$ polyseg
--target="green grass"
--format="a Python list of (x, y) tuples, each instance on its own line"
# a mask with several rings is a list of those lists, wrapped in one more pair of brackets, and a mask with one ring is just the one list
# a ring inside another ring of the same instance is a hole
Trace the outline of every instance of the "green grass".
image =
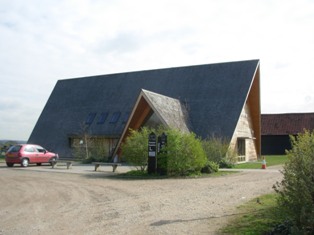
[[(269, 156), (264, 156), (266, 161), (266, 166), (270, 166), (281, 165), (285, 163), (288, 160), (286, 155), (267, 155)], [(257, 160), (259, 161), (238, 164), (233, 167), (236, 169), (260, 169), (262, 165), (262, 161), (261, 160)]]
[(230, 220), (227, 226), (221, 229), (222, 234), (266, 234), (271, 231), (274, 227), (284, 221), (284, 215), (282, 215), (277, 207), (276, 199), (277, 195), (275, 194), (269, 194), (259, 197), (259, 204), (256, 198), (241, 206), (237, 208), (236, 216)]

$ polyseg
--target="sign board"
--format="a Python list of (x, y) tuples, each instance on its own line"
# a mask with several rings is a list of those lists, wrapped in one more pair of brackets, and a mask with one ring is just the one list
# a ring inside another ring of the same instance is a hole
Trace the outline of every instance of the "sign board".
[(151, 174), (156, 173), (157, 161), (156, 153), (157, 147), (156, 138), (156, 134), (152, 132), (149, 136), (148, 139), (148, 165), (147, 170), (149, 174)]
[(163, 135), (158, 136), (158, 153), (160, 153), (165, 147), (167, 143), (167, 135), (164, 133), (161, 134)]
[(148, 145), (148, 156), (151, 157), (156, 157), (156, 137), (155, 133), (152, 132), (149, 136)]

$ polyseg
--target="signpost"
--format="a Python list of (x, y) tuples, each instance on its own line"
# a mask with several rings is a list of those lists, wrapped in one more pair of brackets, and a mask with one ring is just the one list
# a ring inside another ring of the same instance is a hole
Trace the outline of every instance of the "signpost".
[(148, 140), (148, 167), (147, 169), (149, 174), (151, 174), (156, 173), (157, 163), (156, 155), (157, 155), (156, 149), (157, 151), (156, 134), (153, 132), (149, 135)]
[(167, 142), (167, 135), (164, 133), (163, 132), (161, 136), (158, 136), (158, 153), (162, 152), (163, 148), (166, 146)]
[[(148, 169), (147, 167), (148, 174), (152, 174), (157, 172), (161, 174), (165, 174), (167, 166), (167, 162), (166, 155), (160, 153), (165, 153), (163, 150), (167, 144), (167, 135), (164, 133), (156, 139), (156, 134), (153, 132), (149, 135), (148, 140)], [(158, 166), (158, 162), (162, 162), (162, 166)], [(157, 155), (160, 154), (159, 158), (160, 158), (157, 162)]]
[(166, 147), (167, 143), (167, 135), (164, 133), (161, 134), (163, 135), (158, 136), (158, 155), (157, 168), (157, 172), (162, 175), (165, 175), (167, 171), (167, 158), (166, 151), (163, 149)]

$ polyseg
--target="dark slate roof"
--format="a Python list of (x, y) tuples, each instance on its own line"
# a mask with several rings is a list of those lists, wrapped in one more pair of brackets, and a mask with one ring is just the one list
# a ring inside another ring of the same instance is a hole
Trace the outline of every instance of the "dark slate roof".
[(261, 129), (262, 135), (289, 135), (293, 134), (294, 135), (300, 133), (304, 131), (304, 129), (310, 130), (314, 130), (314, 113), (287, 113), (283, 114), (262, 114), (261, 117)]
[[(62, 154), (69, 149), (68, 136), (82, 133), (82, 126), (90, 116), (89, 132), (94, 135), (113, 137), (119, 137), (122, 133), (126, 120), (125, 116), (130, 113), (142, 89), (144, 89), (179, 100), (187, 109), (190, 128), (200, 137), (205, 138), (214, 134), (231, 139), (242, 109), (244, 105), (256, 71), (259, 65), (259, 60), (244, 61), (190, 66), (122, 73), (60, 80), (56, 84), (33, 130), (28, 142), (40, 144)], [(98, 124), (102, 114), (109, 113), (105, 122)], [(111, 118), (113, 114), (120, 118), (116, 121)]]

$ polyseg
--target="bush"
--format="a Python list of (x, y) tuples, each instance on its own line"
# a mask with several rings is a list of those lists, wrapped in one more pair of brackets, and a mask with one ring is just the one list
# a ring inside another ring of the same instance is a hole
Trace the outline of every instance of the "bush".
[(161, 167), (166, 169), (168, 175), (176, 175), (185, 176), (191, 174), (200, 173), (202, 168), (206, 165), (206, 155), (202, 147), (201, 140), (197, 138), (194, 133), (184, 133), (174, 129), (166, 130), (168, 140), (167, 145), (164, 150), (165, 152), (160, 154), (160, 158), (164, 160), (160, 163)]
[(292, 229), (291, 229), (293, 225), (292, 222), (287, 220), (280, 224), (276, 225), (274, 229), (268, 234), (273, 235), (278, 235), (276, 234), (287, 235), (292, 234)]
[(202, 145), (204, 150), (206, 153), (208, 161), (214, 162), (218, 164), (220, 168), (231, 168), (234, 164), (236, 161), (236, 156), (233, 152), (229, 150), (229, 143), (226, 139), (222, 138), (212, 137), (206, 139), (202, 141)]
[(167, 129), (160, 127), (156, 129), (143, 128), (139, 131), (131, 130), (131, 134), (122, 145), (122, 151), (126, 161), (135, 166), (139, 166), (142, 171), (146, 170), (148, 158), (148, 137), (151, 132), (153, 132), (158, 136), (162, 134), (163, 132), (167, 134), (167, 145), (157, 157), (157, 162), (160, 173), (175, 176), (179, 175), (183, 176), (191, 174), (199, 173), (206, 163), (206, 156), (201, 144), (201, 140), (196, 137), (194, 133), (184, 133), (174, 129)]
[(278, 204), (282, 210), (286, 213), (287, 219), (293, 223), (292, 231), (297, 231), (303, 234), (314, 234), (314, 130), (312, 133), (305, 130), (304, 133), (300, 134), (296, 137), (290, 136), (292, 149), (287, 152), (288, 160), (284, 166), (282, 173), (283, 173), (283, 179), (280, 183), (278, 182), (274, 185), (274, 189), (279, 195)]
[(219, 168), (219, 165), (216, 163), (211, 161), (207, 161), (206, 165), (202, 168), (201, 172), (203, 173), (210, 174), (216, 172), (218, 172)]
[(232, 168), (236, 165), (235, 164), (234, 162), (229, 160), (226, 158), (224, 159), (222, 159), (219, 163), (219, 167), (222, 168)]
[(148, 158), (148, 139), (149, 133), (153, 132), (149, 129), (144, 127), (139, 131), (134, 130), (130, 129), (130, 135), (122, 145), (121, 147), (125, 160), (129, 163), (133, 165), (137, 168), (142, 171), (146, 170)]

